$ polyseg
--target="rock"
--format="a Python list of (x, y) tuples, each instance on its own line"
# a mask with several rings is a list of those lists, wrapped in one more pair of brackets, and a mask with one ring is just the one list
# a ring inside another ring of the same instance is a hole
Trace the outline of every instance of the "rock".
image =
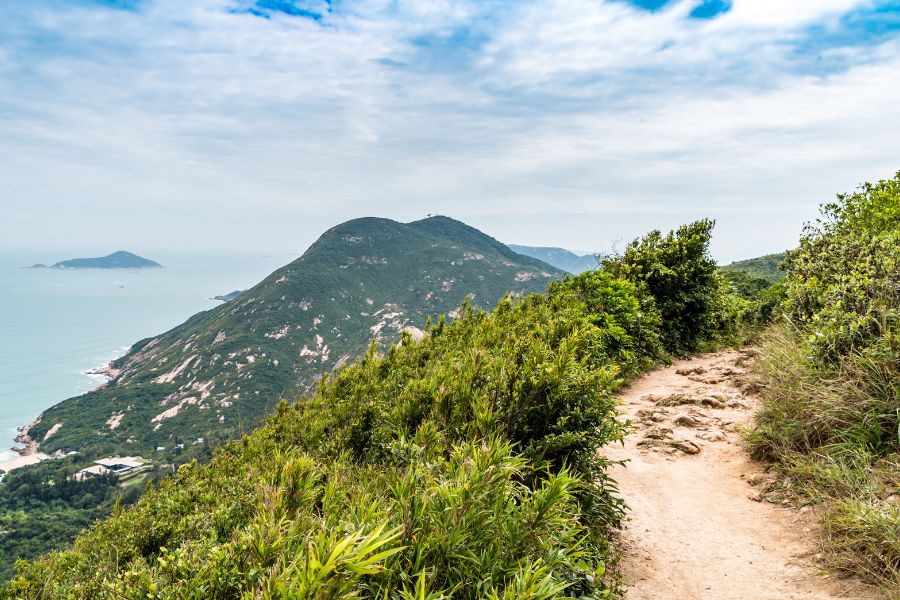
[(659, 427), (660, 428), (653, 428), (647, 431), (644, 436), (645, 440), (649, 439), (654, 440), (662, 440), (667, 438), (671, 435), (673, 431), (671, 429)]
[(712, 442), (724, 441), (726, 439), (726, 435), (721, 431), (714, 429), (709, 431), (698, 434), (698, 437), (704, 440)]
[(677, 417), (674, 422), (677, 425), (685, 427), (696, 427), (702, 423), (694, 416), (689, 414), (684, 414)]
[(706, 396), (699, 401), (704, 406), (712, 408), (721, 408), (725, 406), (725, 402), (719, 397), (713, 396)]
[(691, 441), (687, 440), (674, 440), (669, 443), (669, 445), (685, 453), (690, 455), (694, 455), (699, 454), (701, 450), (699, 446), (695, 443)]
[(749, 475), (746, 478), (747, 483), (752, 486), (768, 488), (774, 483), (775, 479), (771, 474), (756, 472)]
[(661, 406), (673, 406), (689, 404), (695, 404), (695, 399), (682, 394), (673, 394), (659, 400), (658, 403)]
[(700, 366), (694, 367), (685, 367), (676, 369), (676, 374), (684, 376), (693, 375), (698, 375), (706, 373), (706, 369)]

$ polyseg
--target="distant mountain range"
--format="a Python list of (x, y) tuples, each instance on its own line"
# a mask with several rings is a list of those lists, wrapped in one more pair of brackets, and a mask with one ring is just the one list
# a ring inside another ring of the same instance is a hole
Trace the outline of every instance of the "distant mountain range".
[(549, 247), (537, 247), (508, 244), (509, 248), (520, 254), (537, 259), (572, 274), (578, 274), (588, 270), (595, 269), (598, 265), (597, 259), (593, 254), (579, 255), (563, 248)]
[(519, 254), (486, 234), (448, 217), (434, 217), (407, 224), (376, 218), (357, 219), (337, 226), (323, 234), (302, 257), (273, 273), (262, 282), (220, 306), (198, 314), (168, 332), (135, 343), (127, 354), (108, 367), (109, 384), (49, 408), (28, 432), (44, 452), (79, 450), (82, 454), (111, 453), (155, 455), (214, 436), (224, 440), (256, 426), (281, 398), (296, 399), (300, 392), (311, 389), (318, 377), (364, 352), (372, 339), (384, 344), (399, 341), (404, 333), (420, 337), (427, 318), (447, 313), (450, 317), (468, 295), (477, 307), (492, 307), (508, 292), (524, 294), (543, 291), (551, 280), (565, 276), (563, 271), (531, 257)]
[(118, 251), (103, 257), (89, 258), (77, 258), (58, 262), (50, 266), (39, 264), (33, 265), (33, 268), (76, 269), (128, 269), (161, 268), (160, 264), (156, 262), (136, 255), (126, 251)]

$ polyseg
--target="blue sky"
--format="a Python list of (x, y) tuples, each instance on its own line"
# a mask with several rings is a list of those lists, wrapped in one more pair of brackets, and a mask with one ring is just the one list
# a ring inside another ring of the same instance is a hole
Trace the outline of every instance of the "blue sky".
[(863, 181), (889, 177), (900, 168), (900, 1), (828, 0), (529, 0), (400, 2), (383, 0), (33, 0), (0, 3), (0, 248), (53, 247), (100, 251), (119, 247), (300, 252), (329, 225), (364, 214), (411, 220), (432, 212), (455, 216), (509, 242), (603, 250), (652, 228), (667, 228), (704, 215), (718, 219), (715, 255), (725, 261), (790, 247), (819, 204)]

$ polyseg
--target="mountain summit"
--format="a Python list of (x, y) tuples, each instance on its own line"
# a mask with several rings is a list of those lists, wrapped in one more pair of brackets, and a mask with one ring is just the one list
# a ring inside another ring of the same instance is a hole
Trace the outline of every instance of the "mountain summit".
[(415, 337), (422, 336), (426, 318), (454, 312), (467, 296), (477, 307), (492, 307), (508, 291), (523, 294), (545, 290), (549, 281), (565, 274), (541, 261), (517, 254), (492, 237), (448, 217), (433, 217), (406, 224), (379, 218), (359, 218), (329, 229), (297, 260), (281, 268), (232, 301), (195, 316), (166, 333), (137, 342), (126, 355), (109, 365), (109, 384), (46, 410), (29, 434), (44, 450), (117, 451), (132, 453), (164, 451), (216, 437), (227, 439), (256, 425), (279, 400), (310, 389), (318, 377), (364, 352), (372, 338), (384, 344), (399, 341), (404, 331)]

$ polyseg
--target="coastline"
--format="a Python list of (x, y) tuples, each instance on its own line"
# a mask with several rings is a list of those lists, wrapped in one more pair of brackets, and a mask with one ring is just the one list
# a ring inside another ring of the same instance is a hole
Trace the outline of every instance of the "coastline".
[[(54, 457), (40, 451), (40, 442), (30, 437), (30, 430), (41, 421), (42, 415), (40, 415), (29, 423), (18, 427), (16, 435), (13, 439), (14, 444), (18, 444), (22, 446), (14, 446), (9, 449), (20, 456), (0, 461), (0, 473), (8, 473), (16, 469), (38, 463)], [(90, 391), (102, 388), (119, 376), (121, 371), (113, 367), (111, 361), (101, 366), (87, 370), (82, 373), (89, 377), (102, 377), (104, 381)]]
[(34, 421), (17, 429), (17, 434), (14, 439), (15, 443), (24, 445), (21, 447), (13, 447), (9, 449), (20, 456), (1, 462), (0, 463), (0, 472), (8, 473), (16, 469), (41, 462), (52, 457), (39, 451), (39, 443), (29, 436), (29, 432), (31, 428), (40, 422), (42, 416), (38, 416)]
[(95, 391), (104, 387), (109, 383), (117, 378), (121, 374), (121, 370), (114, 368), (111, 361), (105, 364), (105, 365), (84, 371), (84, 375), (92, 378), (97, 377), (102, 377), (103, 381), (97, 386), (89, 391)]

